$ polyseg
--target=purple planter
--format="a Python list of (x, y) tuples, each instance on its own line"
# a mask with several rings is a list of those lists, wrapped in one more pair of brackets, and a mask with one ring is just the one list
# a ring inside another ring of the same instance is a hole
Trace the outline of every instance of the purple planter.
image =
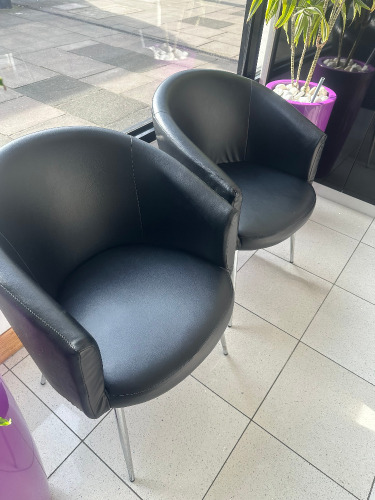
[[(325, 130), (333, 108), (336, 99), (336, 95), (334, 91), (324, 85), (328, 93), (329, 98), (325, 101), (320, 103), (302, 103), (288, 100), (288, 102), (319, 128), (323, 131)], [(289, 84), (291, 80), (277, 80), (267, 84), (266, 87), (272, 90), (278, 84)], [(306, 81), (300, 80), (298, 85), (302, 86)], [(310, 83), (310, 87), (316, 87), (317, 83)]]
[(12, 425), (0, 427), (0, 498), (12, 500), (50, 500), (50, 497), (47, 480), (39, 455), (25, 421), (13, 397), (0, 376), (0, 416), (8, 420), (12, 418)]
[[(321, 77), (325, 77), (325, 83), (337, 93), (337, 99), (326, 132), (328, 137), (324, 148), (317, 172), (317, 177), (322, 177), (326, 175), (331, 171), (338, 156), (345, 142), (360, 108), (365, 95), (374, 75), (375, 68), (370, 65), (367, 72), (359, 73), (352, 73), (344, 71), (340, 69), (334, 69), (324, 66), (322, 61), (327, 59), (327, 57), (319, 58), (313, 77), (317, 82)], [(356, 61), (359, 65), (363, 66), (364, 62)]]

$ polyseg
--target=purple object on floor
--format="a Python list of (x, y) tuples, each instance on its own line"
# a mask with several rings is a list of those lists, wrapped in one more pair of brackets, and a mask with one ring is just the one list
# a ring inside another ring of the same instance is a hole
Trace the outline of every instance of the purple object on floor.
[(50, 495), (47, 480), (37, 449), (24, 419), (13, 397), (0, 375), (0, 416), (8, 420), (12, 419), (11, 425), (0, 427), (0, 498), (10, 500), (50, 500)]
[[(325, 131), (326, 127), (336, 100), (336, 96), (335, 92), (327, 87), (324, 83), (323, 86), (328, 92), (329, 97), (326, 101), (318, 103), (302, 103), (288, 100), (288, 102), (319, 128), (323, 131)], [(291, 79), (273, 81), (267, 84), (266, 87), (273, 90), (276, 85), (281, 84), (289, 84)], [(300, 79), (299, 84), (301, 88), (306, 81), (301, 80)], [(310, 83), (310, 87), (316, 87), (318, 83)]]

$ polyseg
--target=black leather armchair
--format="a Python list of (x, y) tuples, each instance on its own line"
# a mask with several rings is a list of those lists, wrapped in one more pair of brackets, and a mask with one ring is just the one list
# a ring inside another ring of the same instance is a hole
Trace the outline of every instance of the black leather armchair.
[[(159, 148), (177, 159), (201, 178), (213, 189), (241, 212), (239, 223), (237, 249), (252, 250), (272, 246), (292, 236), (306, 221), (314, 209), (316, 198), (312, 183), (326, 137), (324, 133), (305, 118), (288, 103), (268, 89), (252, 80), (225, 71), (196, 69), (178, 73), (166, 79), (158, 88), (153, 99), (153, 119)], [(292, 237), (291, 252), (291, 262), (293, 261), (294, 241)]]
[(134, 477), (123, 407), (144, 402), (163, 394), (184, 379), (202, 362), (222, 336), (233, 308), (233, 289), (230, 277), (234, 257), (238, 212), (181, 164), (157, 149), (129, 136), (104, 129), (75, 127), (56, 129), (38, 133), (17, 140), (0, 149), (0, 308), (47, 379), (57, 391), (91, 418), (97, 418), (111, 408), (115, 410), (130, 479)]

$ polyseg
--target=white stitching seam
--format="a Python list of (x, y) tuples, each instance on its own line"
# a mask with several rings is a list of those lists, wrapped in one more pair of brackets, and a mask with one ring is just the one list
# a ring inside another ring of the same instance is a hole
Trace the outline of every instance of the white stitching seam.
[(62, 334), (50, 325), (44, 320), (34, 312), (30, 309), (13, 294), (5, 287), (1, 284), (0, 283), (1, 288), (2, 288), (19, 303), (22, 307), (28, 311), (35, 317), (45, 325), (61, 337), (75, 352), (79, 352), (74, 347)]

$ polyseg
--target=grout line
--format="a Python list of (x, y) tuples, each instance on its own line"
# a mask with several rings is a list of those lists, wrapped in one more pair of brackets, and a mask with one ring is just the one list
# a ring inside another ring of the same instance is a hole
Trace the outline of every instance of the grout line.
[(57, 418), (63, 423), (66, 428), (70, 431), (78, 438), (80, 442), (84, 440), (72, 429), (45, 403), (28, 385), (15, 373), (11, 370), (9, 370), (38, 400)]
[(254, 420), (253, 423), (273, 438), (277, 440), (278, 442), (284, 446), (311, 466), (329, 479), (351, 495), (358, 500), (362, 500), (360, 498), (355, 495), (349, 490), (343, 486), (327, 474), (297, 452), (270, 432), (262, 426), (256, 422)]
[(301, 341), (300, 343), (317, 353), (328, 360), (332, 362), (346, 371), (357, 377), (363, 381), (375, 387), (375, 383), (371, 382), (363, 377), (357, 373), (351, 370), (345, 366), (341, 364), (332, 358), (331, 358), (315, 348), (305, 342)]
[[(193, 374), (189, 375), (196, 381), (216, 396), (235, 410), (251, 421), (251, 417), (239, 409), (223, 397), (217, 393), (211, 388), (204, 383), (195, 376)], [(230, 353), (227, 354), (230, 355)]]
[(65, 462), (77, 449), (82, 443), (82, 441), (80, 441), (74, 448), (64, 459), (48, 476), (47, 479), (48, 481), (49, 479)]
[[(82, 444), (87, 447), (89, 451), (93, 453), (113, 474), (124, 484), (141, 500), (143, 500), (141, 496), (123, 479), (95, 452), (87, 443), (83, 441)], [(125, 462), (125, 458), (124, 461), (124, 468), (126, 467)]]
[[(29, 355), (29, 354), (25, 347), (23, 347), (26, 351), (27, 352), (26, 356), (21, 359), (10, 368), (5, 365), (6, 361), (12, 357), (17, 354), (18, 351), (12, 356), (3, 362), (4, 366), (5, 366), (9, 369), (7, 370), (12, 370), (14, 368), (27, 358)], [(21, 347), (20, 351), (22, 349)]]
[(300, 340), (300, 338), (296, 337), (295, 336), (266, 319), (261, 316), (245, 306), (237, 302), (235, 302), (235, 305), (242, 308), (243, 309), (264, 321), (275, 328), (291, 337), (295, 340)]
[(224, 462), (208, 488), (206, 492), (202, 498), (202, 500), (204, 500), (208, 493), (211, 488), (220, 474), (230, 457), (246, 431), (251, 423), (251, 420), (250, 420), (241, 434)]
[(349, 290), (348, 290), (337, 284), (332, 285), (360, 299), (366, 302), (371, 305), (375, 305), (375, 303), (370, 301), (369, 300), (362, 297)]
[(372, 482), (372, 486), (371, 484), (370, 490), (368, 495), (367, 500), (370, 500), (371, 494), (374, 488), (375, 478), (375, 476)]
[[(342, 235), (350, 239), (357, 241), (361, 241), (361, 240), (364, 236), (364, 234), (367, 232), (369, 225), (366, 229), (362, 237), (358, 238), (354, 237), (342, 232), (343, 231), (338, 231), (338, 230), (324, 224), (320, 222), (316, 221), (311, 218), (306, 222), (311, 222), (315, 224), (319, 225), (332, 231)], [(370, 224), (370, 226), (372, 222), (371, 220)]]
[(364, 242), (361, 240), (360, 242), (361, 244), (373, 249), (375, 249), (375, 247), (369, 244)]
[(360, 240), (350, 256), (343, 268), (339, 275), (337, 277), (335, 281), (334, 282), (335, 285), (336, 283), (340, 277), (342, 273), (343, 273), (351, 259), (361, 243)]

